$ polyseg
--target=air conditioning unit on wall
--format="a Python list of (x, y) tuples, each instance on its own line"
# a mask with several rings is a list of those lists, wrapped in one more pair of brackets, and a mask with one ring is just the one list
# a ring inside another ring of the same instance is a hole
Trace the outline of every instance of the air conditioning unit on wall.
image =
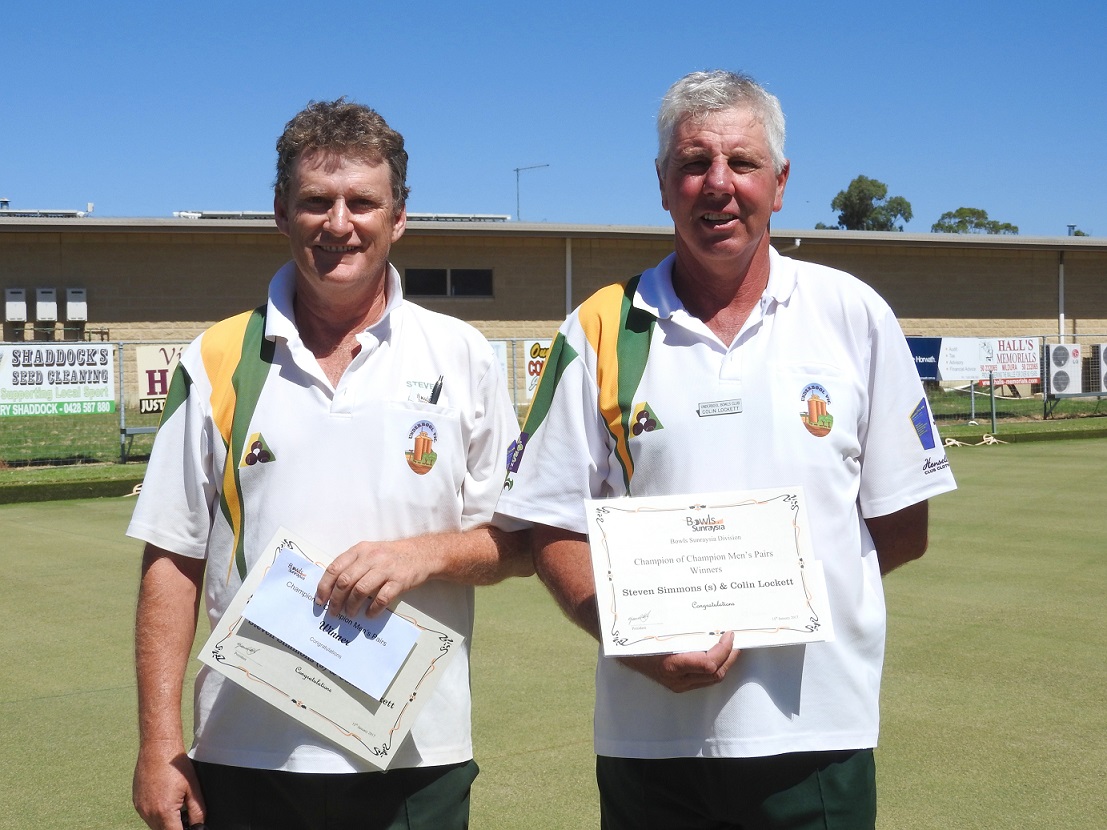
[(1078, 394), (1082, 392), (1081, 347), (1077, 344), (1046, 344), (1044, 348), (1043, 363), (1047, 394), (1055, 395), (1064, 394)]
[(1107, 394), (1107, 342), (1092, 345), (1092, 358), (1089, 362), (1091, 371), (1087, 391), (1093, 393), (1100, 393)]
[(4, 320), (8, 322), (19, 323), (23, 323), (27, 321), (27, 306), (26, 293), (25, 289), (19, 288), (5, 288), (5, 313)]

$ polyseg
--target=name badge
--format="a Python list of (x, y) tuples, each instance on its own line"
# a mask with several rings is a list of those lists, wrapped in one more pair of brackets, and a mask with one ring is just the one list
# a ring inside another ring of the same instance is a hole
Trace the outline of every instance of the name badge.
[(700, 417), (706, 417), (722, 415), (736, 414), (742, 412), (742, 403), (741, 399), (732, 399), (728, 400), (698, 403), (697, 412)]

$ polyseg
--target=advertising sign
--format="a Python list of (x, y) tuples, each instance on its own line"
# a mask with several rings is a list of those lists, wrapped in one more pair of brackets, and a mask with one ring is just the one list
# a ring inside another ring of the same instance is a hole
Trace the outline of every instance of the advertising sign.
[(938, 362), (940, 379), (950, 381), (970, 381), (983, 380), (992, 376), (997, 381), (1005, 383), (1030, 383), (1040, 381), (1039, 338), (942, 338), (941, 349)]
[(1010, 384), (1039, 382), (1041, 377), (1039, 338), (994, 338), (981, 340), (981, 379), (993, 376), (995, 380)]
[(551, 343), (551, 339), (531, 340), (524, 341), (525, 355), (524, 354), (526, 385), (526, 401), (531, 401), (538, 384), (539, 378), (548, 356)]
[(935, 381), (939, 379), (938, 367), (942, 338), (936, 337), (906, 337), (907, 341), (914, 359), (920, 379), (924, 381)]
[(168, 388), (179, 359), (186, 346), (182, 345), (141, 345), (136, 347), (136, 356), (139, 412), (144, 414), (151, 413), (159, 413), (163, 411)]
[(43, 343), (0, 346), (0, 417), (35, 415), (75, 415), (116, 412), (115, 377), (115, 348), (113, 344)]
[(978, 338), (953, 338), (947, 337), (942, 339), (939, 357), (939, 379), (946, 381), (975, 381), (981, 379), (980, 366), (980, 342)]

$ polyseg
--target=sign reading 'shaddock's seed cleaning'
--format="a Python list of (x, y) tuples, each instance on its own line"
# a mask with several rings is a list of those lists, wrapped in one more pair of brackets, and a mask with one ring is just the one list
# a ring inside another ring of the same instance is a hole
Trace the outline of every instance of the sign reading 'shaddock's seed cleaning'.
[(111, 344), (37, 344), (0, 346), (0, 417), (36, 415), (82, 415), (114, 412), (116, 408), (115, 381), (115, 346)]

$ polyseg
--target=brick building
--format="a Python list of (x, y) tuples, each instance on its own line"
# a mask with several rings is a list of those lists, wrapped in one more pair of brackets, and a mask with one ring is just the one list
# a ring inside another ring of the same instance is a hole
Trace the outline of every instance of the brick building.
[[(288, 257), (287, 243), (266, 215), (245, 218), (177, 218), (149, 219), (0, 217), (0, 286), (5, 290), (4, 341), (40, 339), (188, 340), (216, 320), (261, 303), (269, 277)], [(847, 270), (873, 286), (894, 308), (907, 334), (958, 336), (1034, 336), (1107, 342), (1107, 239), (1091, 237), (1034, 237), (781, 230), (773, 232), (774, 245), (785, 254)], [(672, 249), (672, 230), (664, 227), (587, 226), (508, 222), (499, 217), (413, 218), (392, 255), (410, 297), (428, 307), (470, 321), (491, 338), (548, 337), (568, 311), (603, 284), (629, 277), (656, 263)], [(38, 314), (41, 289), (55, 299), (55, 321)], [(23, 299), (25, 321), (19, 320), (19, 298)]]

